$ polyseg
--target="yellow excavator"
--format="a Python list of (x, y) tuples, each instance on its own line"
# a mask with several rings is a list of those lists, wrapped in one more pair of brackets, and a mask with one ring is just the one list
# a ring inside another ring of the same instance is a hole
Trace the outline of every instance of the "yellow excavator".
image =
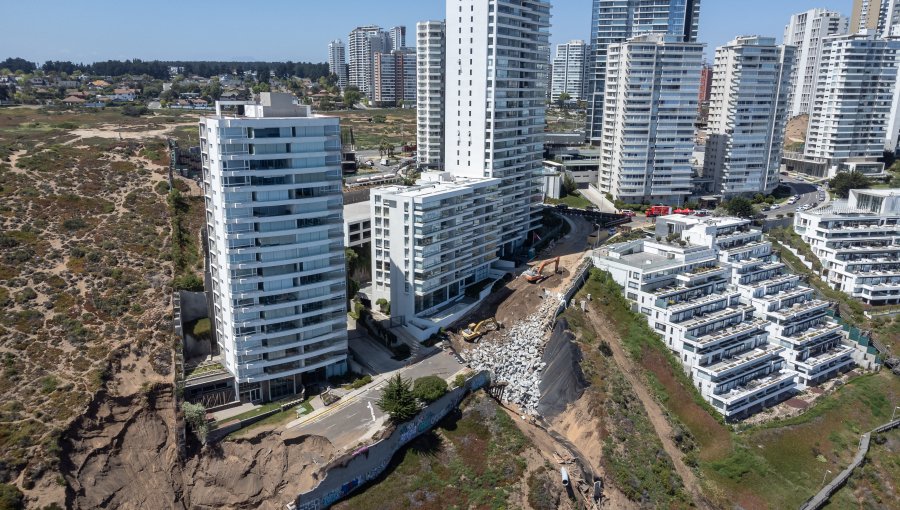
[(530, 283), (536, 283), (548, 277), (550, 275), (544, 275), (543, 272), (544, 268), (549, 264), (554, 264), (552, 275), (558, 272), (560, 257), (556, 257), (555, 259), (548, 259), (544, 261), (535, 269), (535, 265), (523, 273), (526, 279)]
[(476, 324), (474, 323), (469, 324), (467, 328), (463, 329), (461, 333), (465, 341), (472, 342), (487, 333), (499, 329), (500, 325), (494, 318), (488, 318)]

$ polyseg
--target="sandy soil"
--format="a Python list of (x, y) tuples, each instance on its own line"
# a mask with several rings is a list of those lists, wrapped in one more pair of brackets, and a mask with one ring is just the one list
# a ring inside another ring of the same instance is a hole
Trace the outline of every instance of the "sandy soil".
[(785, 144), (800, 142), (805, 142), (807, 129), (809, 120), (809, 116), (805, 114), (789, 119), (785, 131)]
[(146, 129), (134, 130), (133, 126), (129, 130), (123, 129), (119, 125), (108, 124), (102, 125), (96, 128), (76, 129), (70, 131), (70, 134), (80, 137), (66, 143), (70, 144), (82, 138), (89, 138), (94, 137), (127, 140), (143, 140), (156, 137), (163, 138), (178, 127), (185, 126), (196, 125), (196, 122), (184, 122), (168, 124), (158, 128), (159, 124), (150, 124)]

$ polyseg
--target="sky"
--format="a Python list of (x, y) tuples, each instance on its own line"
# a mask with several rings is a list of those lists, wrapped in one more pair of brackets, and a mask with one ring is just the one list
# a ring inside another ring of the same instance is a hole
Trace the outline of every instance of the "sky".
[[(263, 2), (220, 0), (213, 2), (158, 0), (151, 2), (45, 0), (9, 2), (3, 7), (3, 17), (8, 21), (0, 32), (0, 60), (10, 57), (21, 57), (40, 64), (47, 60), (66, 60), (85, 63), (111, 59), (177, 60), (326, 61), (328, 41), (338, 38), (346, 41), (348, 32), (356, 26), (374, 24), (387, 28), (398, 25), (407, 26), (407, 45), (414, 46), (416, 21), (444, 18), (444, 0), (267, 0)], [(781, 40), (784, 27), (791, 14), (818, 7), (833, 9), (849, 16), (852, 0), (702, 0), (699, 39), (707, 44), (707, 54), (738, 35), (769, 35)], [(552, 0), (551, 43), (555, 45), (574, 39), (589, 40), (591, 0)]]

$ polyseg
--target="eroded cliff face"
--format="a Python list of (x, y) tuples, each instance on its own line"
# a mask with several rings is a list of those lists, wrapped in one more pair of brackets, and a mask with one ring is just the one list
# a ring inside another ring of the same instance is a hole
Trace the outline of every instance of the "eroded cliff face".
[(74, 423), (62, 437), (61, 472), (66, 483), (65, 504), (66, 508), (170, 509), (279, 508), (316, 484), (315, 471), (334, 456), (334, 448), (327, 439), (317, 436), (303, 436), (285, 440), (277, 433), (263, 432), (255, 436), (220, 442), (206, 447), (183, 460), (178, 455), (172, 388), (160, 385), (142, 393), (126, 397), (99, 396), (87, 412)]

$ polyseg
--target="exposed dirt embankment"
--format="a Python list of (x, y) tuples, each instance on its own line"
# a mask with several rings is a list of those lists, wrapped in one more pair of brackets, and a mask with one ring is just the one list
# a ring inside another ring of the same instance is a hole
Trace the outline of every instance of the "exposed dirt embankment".
[(313, 473), (334, 456), (334, 448), (328, 440), (320, 436), (303, 436), (283, 440), (278, 434), (264, 433), (257, 436), (224, 442), (205, 448), (201, 456), (195, 456), (188, 460), (184, 472), (192, 509), (207, 509), (237, 508), (244, 509), (281, 509), (301, 492), (311, 489), (316, 483)]
[(179, 459), (174, 426), (175, 420), (171, 386), (158, 385), (143, 393), (127, 397), (100, 395), (84, 416), (75, 421), (62, 440), (61, 470), (68, 485), (65, 504), (69, 508), (166, 509), (281, 508), (299, 493), (315, 485), (313, 473), (333, 456), (334, 448), (324, 437), (306, 436), (284, 440), (277, 434), (270, 433), (209, 446), (185, 460)]

